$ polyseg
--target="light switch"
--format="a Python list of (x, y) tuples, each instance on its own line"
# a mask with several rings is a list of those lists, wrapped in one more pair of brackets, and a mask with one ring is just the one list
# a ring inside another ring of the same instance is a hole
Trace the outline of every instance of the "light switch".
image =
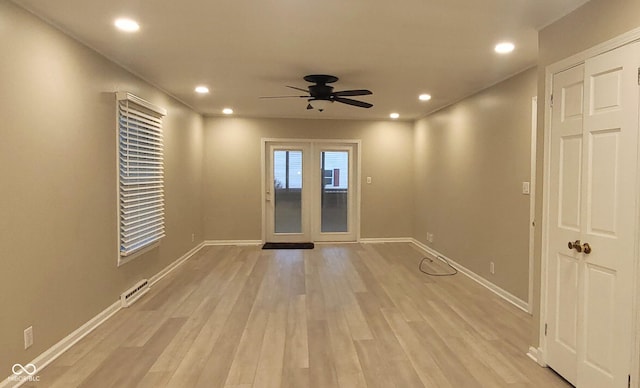
[(527, 195), (531, 194), (530, 193), (530, 182), (522, 182), (522, 194)]
[(372, 182), (372, 176), (371, 178), (370, 176), (366, 178), (366, 180), (367, 184), (371, 184)]

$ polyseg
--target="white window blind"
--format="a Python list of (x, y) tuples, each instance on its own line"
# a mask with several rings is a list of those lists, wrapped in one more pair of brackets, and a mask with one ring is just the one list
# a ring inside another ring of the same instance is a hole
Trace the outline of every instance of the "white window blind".
[(119, 186), (119, 233), (120, 257), (126, 257), (157, 242), (165, 236), (164, 205), (164, 181), (162, 117), (166, 115), (166, 111), (128, 93), (117, 93), (118, 110)]

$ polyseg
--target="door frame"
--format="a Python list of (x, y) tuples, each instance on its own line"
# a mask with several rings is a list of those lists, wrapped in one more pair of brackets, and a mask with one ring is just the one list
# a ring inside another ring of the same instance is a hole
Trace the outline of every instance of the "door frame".
[[(267, 227), (267, 223), (266, 196), (266, 179), (267, 175), (266, 166), (266, 148), (269, 143), (296, 143), (298, 144), (303, 143), (311, 145), (316, 144), (347, 144), (352, 145), (355, 153), (355, 159), (356, 164), (354, 169), (355, 195), (355, 208), (353, 209), (355, 233), (355, 242), (359, 242), (361, 237), (361, 190), (362, 184), (361, 180), (362, 142), (360, 139), (318, 139), (314, 138), (310, 139), (304, 138), (261, 138), (261, 229), (261, 242), (266, 243)], [(314, 226), (311, 226), (312, 231)]]
[[(554, 63), (545, 68), (544, 124), (544, 152), (543, 175), (542, 234), (540, 284), (539, 348), (530, 350), (530, 356), (536, 360), (541, 366), (546, 366), (545, 352), (547, 348), (547, 342), (545, 332), (545, 325), (549, 313), (547, 309), (547, 297), (549, 258), (550, 201), (551, 153), (551, 101), (551, 92), (553, 88), (553, 78), (555, 74), (579, 65), (584, 64), (586, 60), (634, 42), (640, 41), (640, 27), (584, 51)], [(633, 288), (634, 292), (632, 329), (635, 337), (630, 368), (632, 387), (640, 388), (640, 297), (638, 293), (640, 289), (640, 206), (636, 215), (635, 257)], [(640, 182), (640, 158), (637, 160), (637, 182)], [(640, 188), (637, 184), (636, 191), (636, 200), (640, 202)], [(640, 135), (639, 138), (638, 150), (640, 151)]]
[(527, 301), (528, 305), (528, 313), (533, 315), (534, 297), (534, 282), (535, 260), (535, 227), (536, 205), (536, 182), (537, 142), (537, 119), (538, 97), (534, 96), (531, 101), (531, 138), (530, 177), (529, 206), (529, 272), (528, 297)]

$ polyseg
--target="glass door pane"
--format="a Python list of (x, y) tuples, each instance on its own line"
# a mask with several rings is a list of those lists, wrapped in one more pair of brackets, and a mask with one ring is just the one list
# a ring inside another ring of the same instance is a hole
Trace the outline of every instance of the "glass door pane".
[(349, 151), (321, 151), (321, 170), (322, 174), (321, 178), (322, 182), (321, 187), (321, 233), (348, 232), (348, 209), (349, 187)]
[(303, 167), (302, 163), (303, 153), (299, 150), (275, 150), (273, 156), (273, 169), (274, 185), (273, 189), (274, 197), (274, 233), (302, 233), (302, 197)]

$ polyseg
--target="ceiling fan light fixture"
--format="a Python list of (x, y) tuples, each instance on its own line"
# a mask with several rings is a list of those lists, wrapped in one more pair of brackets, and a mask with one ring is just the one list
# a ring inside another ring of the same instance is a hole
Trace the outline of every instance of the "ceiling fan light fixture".
[(328, 107), (331, 102), (332, 101), (322, 99), (318, 99), (310, 102), (310, 103), (313, 107), (314, 108), (320, 112), (322, 112)]

